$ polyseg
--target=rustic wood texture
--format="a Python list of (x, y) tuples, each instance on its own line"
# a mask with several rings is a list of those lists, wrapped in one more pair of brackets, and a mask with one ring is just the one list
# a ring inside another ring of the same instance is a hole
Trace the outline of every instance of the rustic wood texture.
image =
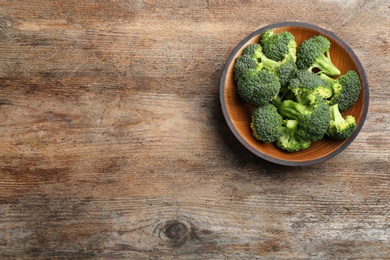
[[(0, 5), (0, 254), (2, 259), (12, 258), (131, 259), (245, 259), (263, 258), (330, 259), (384, 259), (390, 256), (390, 119), (389, 58), (390, 6), (388, 0), (259, 1), (9, 1), (1, 0)], [(353, 49), (364, 66), (370, 86), (370, 105), (366, 123), (353, 143), (339, 155), (324, 163), (306, 167), (286, 167), (278, 166), (255, 157), (234, 138), (223, 117), (219, 101), (219, 83), (223, 66), (234, 47), (248, 34), (266, 25), (281, 21), (300, 21), (315, 24), (335, 33)]]

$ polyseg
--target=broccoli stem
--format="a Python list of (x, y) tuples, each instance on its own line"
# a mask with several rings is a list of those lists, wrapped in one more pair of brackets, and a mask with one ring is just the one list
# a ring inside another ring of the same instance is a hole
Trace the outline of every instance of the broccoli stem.
[(294, 138), (296, 132), (298, 128), (298, 121), (290, 119), (291, 120), (287, 120), (286, 124), (285, 133), (284, 135), (280, 137), (279, 141), (283, 143), (286, 142), (290, 142), (292, 138)]
[(276, 107), (280, 114), (280, 108), (284, 99), (285, 99), (287, 95), (292, 94), (287, 87), (282, 87), (277, 95), (271, 100), (271, 104), (272, 104)]
[(263, 66), (265, 68), (271, 71), (274, 71), (279, 64), (279, 62), (273, 60), (268, 58), (264, 55), (262, 55), (261, 59), (261, 63)]
[(271, 100), (271, 102), (278, 110), (279, 112), (280, 108), (282, 102), (282, 98), (278, 95), (276, 95), (274, 99)]
[(323, 73), (321, 73), (320, 76), (321, 78), (331, 84), (334, 84), (335, 82), (335, 80), (329, 76)]
[(338, 105), (339, 104), (334, 104), (336, 105), (330, 106), (330, 110), (331, 120), (333, 120), (335, 123), (335, 125), (339, 125), (345, 123), (346, 121), (343, 117), (339, 110)]
[(294, 120), (287, 120), (286, 127), (287, 130), (292, 131), (296, 131), (298, 127), (298, 121)]
[(298, 121), (290, 119), (285, 121), (285, 129), (284, 133), (276, 142), (277, 147), (289, 152), (296, 152), (307, 148), (310, 146), (311, 142), (300, 138), (297, 136), (298, 128)]
[(306, 106), (291, 100), (284, 100), (281, 105), (280, 108), (280, 112), (283, 117), (292, 119), (297, 120), (299, 120), (301, 114), (305, 113), (307, 109), (307, 107)]
[(330, 76), (336, 76), (341, 74), (340, 70), (331, 62), (329, 53), (327, 53), (327, 56), (323, 55), (322, 55), (316, 59), (316, 60), (309, 69), (310, 71), (314, 68), (318, 68), (321, 72), (326, 74)]
[(334, 79), (323, 73), (321, 73), (320, 76), (322, 79), (330, 83), (332, 87), (334, 93), (340, 93), (342, 90), (342, 86), (338, 80), (336, 79)]

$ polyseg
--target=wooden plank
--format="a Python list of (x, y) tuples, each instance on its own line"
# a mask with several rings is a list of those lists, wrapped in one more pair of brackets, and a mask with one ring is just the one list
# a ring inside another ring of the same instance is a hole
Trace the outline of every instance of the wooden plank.
[[(163, 1), (64, 2), (60, 1), (0, 1), (0, 258), (20, 258), (43, 259), (51, 258), (210, 259), (261, 259), (266, 258), (309, 259), (386, 259), (390, 253), (390, 223), (389, 130), (389, 52), (389, 7), (387, 1), (315, 1), (309, 5), (306, 1), (299, 0), (289, 3), (282, 1), (209, 1), (186, 4), (181, 2)], [(352, 47), (365, 68), (370, 86), (370, 105), (366, 123), (355, 141), (339, 155), (322, 164), (305, 167), (282, 167), (259, 159), (246, 150), (234, 137), (224, 120), (219, 103), (219, 82), (224, 64), (232, 50), (246, 35), (267, 24), (286, 20), (305, 21), (333, 31)]]

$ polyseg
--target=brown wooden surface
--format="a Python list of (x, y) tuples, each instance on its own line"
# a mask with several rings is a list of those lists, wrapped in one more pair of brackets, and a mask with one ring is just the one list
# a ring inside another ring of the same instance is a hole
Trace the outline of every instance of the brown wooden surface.
[[(314, 258), (319, 259), (384, 259), (390, 256), (390, 103), (389, 56), (390, 6), (387, 0), (317, 1), (193, 1), (189, 3), (181, 1), (1, 1), (0, 8), (0, 258), (37, 258), (164, 259), (178, 258), (191, 259)], [(266, 25), (286, 20), (312, 23), (334, 32), (354, 50), (365, 68), (370, 86), (370, 108), (365, 125), (353, 143), (337, 157), (319, 165), (291, 168), (274, 165), (252, 155), (234, 138), (223, 118), (219, 102), (219, 83), (224, 63), (235, 46), (248, 34)]]

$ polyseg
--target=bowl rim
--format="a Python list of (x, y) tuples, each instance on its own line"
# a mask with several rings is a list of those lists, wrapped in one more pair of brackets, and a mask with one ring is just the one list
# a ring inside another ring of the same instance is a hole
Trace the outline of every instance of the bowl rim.
[[(337, 155), (350, 145), (359, 133), (366, 119), (369, 103), (369, 88), (366, 74), (362, 65), (356, 54), (354, 52), (347, 44), (334, 33), (316, 25), (303, 22), (285, 21), (287, 22), (281, 22), (268, 25), (254, 31), (247, 36), (233, 49), (224, 66), (220, 83), (220, 101), (224, 117), (231, 131), (238, 140), (244, 147), (257, 156), (263, 159), (276, 164), (288, 166), (304, 166), (316, 164), (326, 161)], [(363, 93), (364, 98), (362, 115), (359, 123), (356, 127), (356, 129), (353, 133), (342, 145), (332, 152), (322, 157), (316, 159), (305, 161), (291, 161), (279, 159), (267, 155), (257, 150), (243, 138), (235, 127), (228, 113), (226, 104), (225, 89), (225, 83), (229, 66), (238, 52), (249, 40), (265, 31), (265, 30), (288, 26), (301, 27), (318, 31), (337, 42), (347, 51), (355, 63), (362, 79)]]

